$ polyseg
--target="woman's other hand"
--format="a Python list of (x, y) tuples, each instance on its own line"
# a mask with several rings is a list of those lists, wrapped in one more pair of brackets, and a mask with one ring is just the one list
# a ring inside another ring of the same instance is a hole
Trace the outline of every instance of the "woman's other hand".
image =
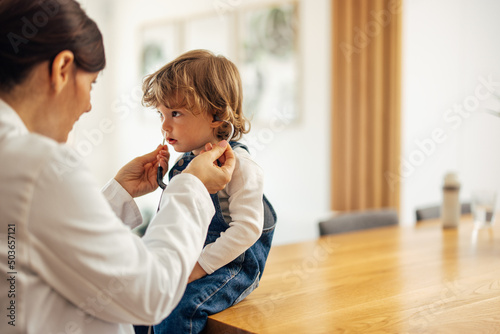
[[(208, 190), (208, 192), (212, 194), (223, 189), (231, 179), (235, 166), (235, 158), (234, 153), (227, 141), (223, 140), (217, 145), (213, 146), (208, 144), (205, 147), (205, 151), (191, 161), (183, 173), (188, 173), (192, 174), (200, 179)], [(221, 167), (217, 163), (217, 159), (221, 163)]]
[(164, 175), (168, 169), (168, 162), (169, 156), (168, 147), (165, 145), (159, 145), (154, 151), (134, 159), (120, 169), (114, 179), (133, 197), (138, 197), (149, 193), (157, 189), (158, 185), (157, 180), (157, 171), (158, 165), (162, 166)]

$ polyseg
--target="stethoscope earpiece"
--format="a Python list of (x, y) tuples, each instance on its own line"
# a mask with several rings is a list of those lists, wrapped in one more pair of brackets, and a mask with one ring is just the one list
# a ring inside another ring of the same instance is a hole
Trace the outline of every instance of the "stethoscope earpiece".
[(232, 138), (234, 134), (234, 125), (230, 122), (226, 120), (222, 121), (230, 125), (231, 129), (231, 131), (227, 139), (227, 141), (230, 141)]

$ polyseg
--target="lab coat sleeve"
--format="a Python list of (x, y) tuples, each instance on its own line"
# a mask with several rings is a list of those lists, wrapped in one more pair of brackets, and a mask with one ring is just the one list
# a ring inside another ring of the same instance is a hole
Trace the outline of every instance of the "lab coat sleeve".
[(132, 197), (115, 179), (111, 179), (103, 188), (101, 191), (104, 196), (117, 216), (122, 220), (124, 224), (132, 228), (136, 227), (142, 224), (142, 216), (139, 209), (136, 204)]
[(189, 276), (201, 251), (208, 226), (214, 211), (208, 192), (198, 178), (188, 174), (182, 174), (172, 181), (164, 192), (159, 212), (150, 224), (148, 232), (142, 240), (131, 232), (114, 213), (87, 168), (81, 166), (68, 170), (62, 175), (57, 175), (51, 165), (67, 160), (65, 151), (58, 148), (46, 163), (39, 167), (39, 175), (32, 197), (32, 210), (29, 219), (30, 238), (29, 257), (33, 270), (61, 295), (74, 304), (83, 312), (106, 321), (118, 323), (151, 324), (158, 323), (170, 313), (182, 296)]

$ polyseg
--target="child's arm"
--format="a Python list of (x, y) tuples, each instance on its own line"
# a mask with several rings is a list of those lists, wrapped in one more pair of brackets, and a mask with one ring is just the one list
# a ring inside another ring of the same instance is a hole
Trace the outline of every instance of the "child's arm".
[(226, 187), (224, 191), (228, 194), (229, 211), (231, 218), (230, 227), (213, 243), (208, 245), (204, 248), (196, 266), (192, 274), (194, 276), (201, 275), (200, 268), (209, 274), (220, 268), (233, 260), (244, 252), (258, 240), (262, 232), (264, 219), (263, 198), (263, 173), (261, 168), (252, 160), (247, 152), (241, 149), (235, 151), (237, 158), (236, 167), (231, 181)]

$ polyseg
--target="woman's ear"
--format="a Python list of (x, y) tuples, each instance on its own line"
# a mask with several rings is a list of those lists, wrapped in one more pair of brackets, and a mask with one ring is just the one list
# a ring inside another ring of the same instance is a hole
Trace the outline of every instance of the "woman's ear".
[(58, 93), (64, 88), (69, 81), (71, 75), (74, 75), (74, 53), (68, 50), (65, 50), (57, 54), (52, 63), (51, 68), (51, 75), (50, 79), (52, 88)]

